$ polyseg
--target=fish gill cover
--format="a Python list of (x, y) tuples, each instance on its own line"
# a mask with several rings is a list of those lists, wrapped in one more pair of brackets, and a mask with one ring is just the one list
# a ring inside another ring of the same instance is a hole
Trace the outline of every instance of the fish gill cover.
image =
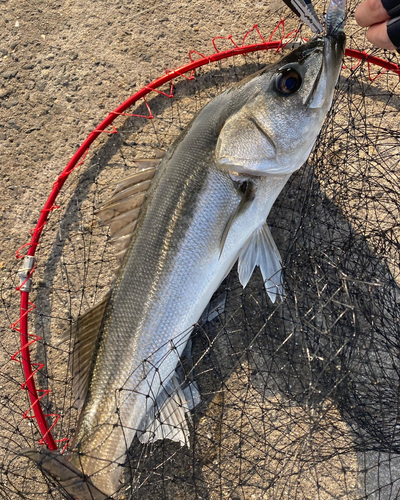
[[(346, 56), (331, 110), (306, 165), (291, 177), (269, 215), (268, 222), (283, 260), (285, 300), (272, 304), (265, 290), (261, 273), (257, 270), (244, 290), (239, 282), (236, 267), (223, 281), (191, 335), (189, 344), (177, 367), (182, 386), (194, 389), (189, 421), (189, 446), (166, 439), (142, 445), (136, 438), (129, 449), (116, 499), (284, 498), (297, 499), (395, 499), (400, 495), (400, 426), (399, 255), (400, 232), (399, 161), (400, 157), (399, 106), (399, 73)], [(117, 134), (107, 137), (88, 153), (82, 165), (68, 177), (44, 231), (36, 255), (37, 259), (29, 307), (31, 355), (38, 396), (51, 432), (60, 449), (67, 447), (77, 428), (79, 412), (72, 391), (71, 363), (74, 320), (103, 298), (113, 282), (118, 260), (108, 227), (100, 225), (95, 211), (111, 194), (110, 182), (127, 176), (138, 167), (135, 158), (156, 157), (158, 149), (167, 149), (200, 109), (222, 91), (281, 55), (270, 50), (214, 62), (196, 70), (195, 80), (174, 80), (174, 99), (168, 99), (169, 85), (128, 111), (134, 115), (150, 115), (155, 118), (121, 117)], [(42, 436), (33, 417), (35, 407), (21, 388), (20, 352), (16, 269), (22, 267), (20, 262), (6, 270), (2, 293), (2, 350), (10, 356), (1, 367), (0, 494), (3, 498), (74, 498), (68, 488), (19, 454), (25, 447), (40, 450)], [(362, 51), (365, 36), (351, 21), (356, 2), (348, 4), (347, 48)], [(398, 55), (374, 49), (373, 55), (398, 65)], [(255, 29), (245, 43), (260, 42)], [(171, 351), (178, 347), (182, 337), (170, 339)], [(298, 27), (297, 20), (288, 16), (286, 26)], [(86, 498), (98, 498), (93, 490)], [(324, 5), (315, 4), (320, 13)], [(300, 36), (310, 35), (304, 28)]]

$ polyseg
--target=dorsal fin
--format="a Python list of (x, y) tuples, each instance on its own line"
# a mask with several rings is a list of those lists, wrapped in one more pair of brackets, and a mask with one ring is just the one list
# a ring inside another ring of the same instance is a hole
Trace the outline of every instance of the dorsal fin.
[[(118, 216), (113, 218), (109, 224), (111, 237), (116, 237), (125, 235), (130, 233), (123, 232), (125, 228), (133, 223), (135, 223), (138, 217), (141, 208), (137, 208), (126, 212)], [(134, 229), (132, 226), (132, 230)]]
[(164, 156), (166, 151), (163, 149), (158, 148), (154, 148), (155, 153), (155, 157), (158, 159), (162, 159)]
[(127, 249), (130, 243), (131, 239), (131, 234), (126, 235), (115, 238), (110, 239), (111, 246), (112, 244), (113, 246), (117, 252), (121, 252), (123, 250)]
[(76, 406), (80, 408), (83, 404), (87, 394), (90, 369), (95, 346), (99, 335), (103, 320), (104, 315), (110, 298), (111, 292), (109, 292), (100, 302), (80, 316), (76, 322), (74, 330), (75, 341), (74, 348), (71, 358), (72, 378), (73, 376), (72, 388), (74, 396), (76, 400)]
[(137, 183), (125, 188), (118, 192), (114, 193), (112, 197), (102, 205), (102, 209), (106, 208), (107, 206), (112, 205), (121, 200), (126, 199), (136, 194), (146, 192), (151, 184), (151, 180), (147, 180), (142, 182)]
[(111, 244), (116, 248), (118, 259), (122, 260), (125, 252), (129, 245), (141, 207), (146, 197), (147, 192), (150, 187), (158, 165), (165, 152), (157, 148), (155, 152), (156, 159), (134, 159), (136, 163), (144, 168), (122, 179), (112, 183), (115, 187), (114, 191), (112, 196), (100, 206), (96, 213), (103, 225), (108, 224), (110, 228)]
[[(145, 168), (134, 173), (129, 176), (114, 182), (110, 185), (116, 185), (113, 195), (114, 195), (127, 188), (131, 186), (142, 182), (147, 180), (151, 180), (154, 176), (156, 171), (156, 164), (150, 168)], [(157, 164), (160, 162), (157, 160)]]
[(135, 209), (140, 207), (144, 200), (146, 192), (142, 192), (131, 195), (126, 198), (120, 199), (114, 203), (112, 198), (102, 205), (96, 213), (101, 220), (102, 223), (106, 223), (110, 224), (112, 220), (121, 215), (127, 212)]

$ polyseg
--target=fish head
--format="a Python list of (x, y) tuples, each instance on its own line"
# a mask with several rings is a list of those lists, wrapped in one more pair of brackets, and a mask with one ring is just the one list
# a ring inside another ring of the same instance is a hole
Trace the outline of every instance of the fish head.
[(299, 47), (275, 64), (267, 67), (238, 87), (238, 91), (235, 97), (237, 103), (241, 98), (243, 104), (237, 107), (224, 124), (219, 135), (216, 148), (217, 162), (220, 166), (233, 172), (257, 176), (267, 174), (288, 174), (300, 168), (309, 155), (332, 103), (335, 86), (341, 69), (345, 43), (344, 31), (336, 30), (334, 35), (319, 37)]
[(299, 120), (302, 116), (304, 120), (318, 119), (321, 115), (325, 117), (331, 105), (334, 89), (340, 72), (344, 50), (345, 35), (339, 37), (327, 36), (317, 38), (293, 51), (272, 68), (272, 71), (266, 71), (265, 80), (261, 75), (259, 84), (261, 92), (268, 101), (271, 112), (287, 117), (291, 120)]

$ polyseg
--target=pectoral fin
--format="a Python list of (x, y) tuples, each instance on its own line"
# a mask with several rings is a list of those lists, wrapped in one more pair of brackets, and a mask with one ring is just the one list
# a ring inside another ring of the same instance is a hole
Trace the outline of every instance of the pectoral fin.
[(282, 267), (280, 255), (267, 224), (265, 224), (254, 232), (246, 244), (242, 249), (239, 255), (238, 267), (239, 279), (244, 288), (247, 284), (256, 266), (259, 266), (263, 277), (266, 290), (273, 304), (277, 298), (283, 298), (284, 294), (282, 283)]
[(221, 238), (221, 246), (220, 255), (221, 257), (224, 248), (227, 237), (232, 226), (235, 221), (239, 215), (243, 213), (254, 199), (256, 190), (255, 185), (250, 179), (238, 184), (238, 188), (242, 194), (242, 198), (236, 210), (232, 214), (229, 219), (226, 225)]

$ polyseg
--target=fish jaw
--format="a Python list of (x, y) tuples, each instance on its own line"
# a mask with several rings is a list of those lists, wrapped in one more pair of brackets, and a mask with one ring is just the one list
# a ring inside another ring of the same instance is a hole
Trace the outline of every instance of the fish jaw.
[[(341, 70), (345, 50), (346, 38), (345, 34), (343, 32), (339, 32), (331, 36), (327, 36), (324, 38), (325, 44), (325, 48), (324, 55), (325, 66), (333, 68), (332, 74), (330, 79), (333, 85), (334, 86), (329, 88), (329, 92), (333, 94), (333, 91)], [(331, 101), (329, 101), (329, 108), (331, 104)]]
[(309, 108), (316, 110), (316, 118), (315, 125), (316, 129), (320, 129), (328, 111), (331, 107), (335, 88), (340, 72), (344, 53), (345, 41), (345, 35), (341, 34), (336, 37), (328, 36), (321, 38), (321, 42), (323, 45), (322, 60), (316, 83), (306, 100)]

